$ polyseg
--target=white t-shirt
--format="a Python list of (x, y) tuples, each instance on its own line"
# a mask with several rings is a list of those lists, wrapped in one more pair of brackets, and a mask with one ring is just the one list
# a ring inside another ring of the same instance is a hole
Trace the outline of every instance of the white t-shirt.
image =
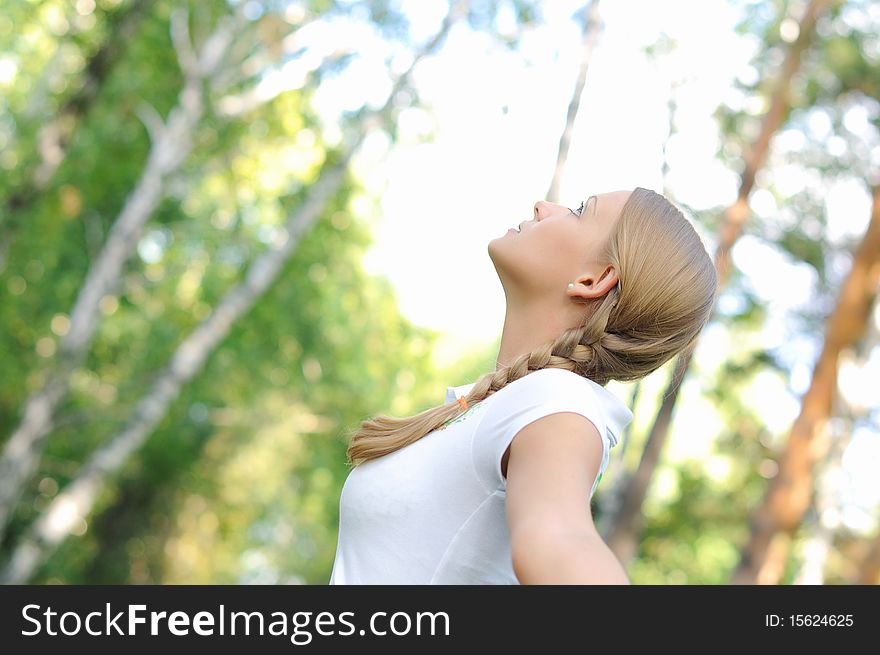
[[(603, 439), (603, 455), (599, 472), (586, 502), (590, 501), (609, 462), (609, 453), (632, 418), (632, 413), (609, 389), (565, 369), (551, 368), (531, 372), (492, 394), (446, 424), (401, 449), (353, 467), (342, 488), (337, 550), (329, 584), (519, 584), (513, 569), (505, 506), (505, 480), (501, 472), (501, 458), (517, 431), (543, 416), (564, 411), (581, 414), (593, 422)], [(473, 388), (473, 384), (447, 388), (446, 402), (454, 402)]]

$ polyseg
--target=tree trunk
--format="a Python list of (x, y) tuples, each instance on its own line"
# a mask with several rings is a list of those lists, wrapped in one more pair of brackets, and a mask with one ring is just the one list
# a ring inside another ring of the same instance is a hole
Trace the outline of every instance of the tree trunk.
[[(655, 450), (657, 445), (649, 440), (643, 448), (643, 457), (637, 465), (635, 471), (630, 471), (621, 466), (620, 474), (615, 477), (613, 486), (601, 497), (602, 509), (599, 527), (600, 533), (607, 543), (612, 538), (615, 525), (620, 523), (619, 518), (623, 514), (631, 515), (630, 505), (634, 500), (626, 496), (633, 481), (646, 473), (650, 466), (651, 472), (656, 465), (656, 460), (652, 465), (653, 455), (644, 460), (644, 450)], [(617, 544), (613, 549), (621, 560), (620, 554), (629, 553), (622, 561), (626, 561), (636, 553), (635, 541), (619, 533), (615, 538)], [(681, 83), (674, 79), (671, 84), (671, 91), (669, 101), (669, 133), (674, 132), (674, 122), (676, 111), (675, 91)], [(628, 405), (635, 414), (636, 403), (644, 378), (636, 381)], [(633, 431), (633, 422), (627, 427), (619, 458), (621, 465), (625, 464), (625, 452), (628, 439)], [(663, 179), (666, 180), (668, 173), (667, 138), (664, 142), (663, 153)], [(641, 529), (641, 523), (631, 534), (636, 535)], [(642, 501), (634, 510), (639, 511)], [(630, 518), (622, 522), (629, 525)], [(664, 181), (664, 191), (666, 186)]]
[(199, 58), (190, 49), (186, 15), (175, 9), (172, 15), (172, 31), (185, 77), (178, 104), (169, 114), (166, 125), (154, 114), (145, 113), (145, 121), (153, 136), (153, 143), (144, 172), (109, 232), (106, 243), (88, 271), (70, 315), (70, 329), (60, 340), (58, 358), (54, 367), (50, 369), (43, 385), (26, 400), (21, 422), (5, 445), (0, 461), (0, 543), (24, 488), (37, 468), (45, 442), (52, 428), (54, 413), (68, 391), (71, 375), (85, 357), (98, 327), (99, 303), (104, 296), (113, 293), (125, 264), (134, 251), (143, 228), (162, 198), (166, 179), (182, 164), (192, 149), (191, 133), (204, 114), (203, 80), (216, 72), (234, 35), (233, 20), (224, 21), (205, 43)]
[[(783, 123), (789, 109), (788, 92), (792, 77), (799, 68), (801, 57), (813, 38), (816, 19), (830, 0), (811, 0), (799, 25), (799, 34), (787, 54), (770, 100), (770, 106), (762, 122), (761, 131), (745, 157), (744, 168), (736, 201), (726, 209), (719, 229), (715, 260), (719, 288), (723, 287), (729, 277), (731, 249), (742, 232), (743, 226), (750, 215), (748, 198), (753, 188), (757, 172), (765, 163), (771, 138)], [(677, 357), (676, 370), (685, 369), (682, 374), (673, 376), (663, 395), (663, 400), (651, 428), (642, 462), (627, 489), (621, 507), (621, 513), (614, 519), (610, 537), (620, 551), (614, 551), (625, 565), (634, 550), (640, 534), (641, 517), (640, 510), (660, 455), (667, 439), (672, 416), (681, 383), (686, 376), (693, 353), (682, 353)]]
[(85, 74), (80, 87), (63, 105), (56, 118), (41, 128), (37, 140), (41, 159), (30, 178), (20, 187), (14, 190), (5, 201), (3, 233), (0, 237), (0, 272), (4, 269), (6, 258), (20, 221), (17, 215), (28, 208), (33, 202), (46, 189), (55, 173), (66, 157), (71, 138), (77, 127), (89, 113), (114, 63), (119, 60), (141, 21), (148, 14), (155, 0), (134, 0), (129, 6), (114, 13), (108, 21), (108, 37), (98, 50), (90, 57), (85, 66)]
[(643, 526), (642, 503), (654, 472), (661, 456), (680, 384), (678, 377), (687, 374), (692, 349), (677, 361), (672, 380), (669, 386), (670, 395), (664, 395), (661, 405), (644, 447), (639, 464), (634, 474), (628, 479), (619, 502), (619, 508), (611, 523), (611, 527), (605, 541), (621, 562), (627, 562), (634, 557), (637, 551), (637, 540)]
[[(633, 430), (632, 421), (625, 429), (621, 440), (620, 451), (617, 455), (619, 464), (619, 472), (614, 476), (612, 485), (604, 491), (600, 498), (600, 504), (601, 510), (598, 515), (597, 528), (603, 539), (607, 541), (613, 526), (613, 520), (619, 513), (630, 477), (624, 467), (627, 452)], [(633, 384), (627, 405), (635, 412), (641, 391), (643, 380), (639, 379)]]
[(871, 585), (880, 584), (880, 533), (873, 540), (867, 553), (859, 569), (859, 577), (856, 584)]
[(854, 254), (852, 268), (842, 286), (836, 307), (827, 320), (823, 347), (815, 365), (810, 385), (801, 402), (801, 409), (779, 458), (778, 473), (769, 483), (763, 499), (750, 519), (750, 537), (740, 553), (740, 561), (731, 579), (732, 584), (778, 584), (789, 549), (790, 540), (811, 502), (814, 464), (827, 454), (830, 444), (827, 427), (837, 382), (837, 366), (840, 353), (844, 348), (853, 346), (864, 334), (870, 315), (870, 308), (880, 280), (880, 185), (872, 189), (872, 208), (871, 219), (864, 237)]
[(355, 129), (349, 134), (339, 157), (310, 187), (309, 195), (300, 209), (290, 217), (268, 248), (250, 265), (243, 281), (225, 294), (212, 313), (177, 347), (167, 367), (161, 372), (149, 391), (138, 403), (126, 426), (96, 451), (62, 492), (58, 494), (15, 547), (10, 560), (0, 576), (0, 583), (21, 584), (29, 580), (38, 567), (89, 513), (105, 483), (145, 441), (153, 429), (161, 420), (182, 386), (201, 370), (207, 358), (228, 333), (234, 322), (244, 315), (273, 282), (303, 236), (311, 227), (342, 184), (349, 160), (360, 145), (369, 129), (388, 121), (394, 109), (394, 98), (409, 80), (412, 69), (419, 61), (437, 48), (455, 21), (459, 19), (467, 8), (467, 2), (457, 2), (447, 16), (440, 30), (414, 58), (410, 68), (397, 79), (383, 107), (378, 110), (364, 112), (363, 129)]
[(825, 583), (825, 570), (828, 559), (834, 545), (834, 537), (839, 524), (839, 511), (841, 504), (840, 478), (842, 473), (842, 456), (851, 440), (853, 422), (851, 410), (839, 391), (834, 394), (835, 405), (832, 410), (835, 416), (846, 416), (846, 425), (832, 435), (832, 449), (825, 463), (825, 471), (818, 482), (812, 512), (812, 532), (806, 539), (802, 548), (802, 560), (799, 569), (794, 577), (793, 584), (808, 585), (820, 585)]
[(599, 0), (592, 0), (581, 10), (582, 30), (582, 54), (580, 66), (575, 88), (568, 107), (566, 122), (559, 142), (557, 159), (552, 179), (547, 194), (546, 199), (551, 202), (558, 202), (560, 181), (567, 161), (574, 124), (577, 116), (587, 74), (599, 34)]

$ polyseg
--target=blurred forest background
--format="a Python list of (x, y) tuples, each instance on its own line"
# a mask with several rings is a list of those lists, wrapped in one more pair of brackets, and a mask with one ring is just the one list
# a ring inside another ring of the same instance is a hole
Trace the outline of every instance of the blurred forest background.
[[(540, 26), (547, 3), (524, 0), (421, 2), (317, 0), (0, 0), (0, 579), (7, 583), (327, 583), (335, 551), (339, 494), (347, 473), (345, 434), (365, 418), (382, 412), (405, 416), (442, 402), (444, 387), (471, 381), (495, 366), (498, 342), (454, 360), (434, 357), (440, 333), (405, 318), (391, 282), (362, 265), (380, 209), (377, 189), (356, 163), (364, 145), (379, 134), (387, 157), (407, 139), (430, 143), (432, 107), (420, 94), (417, 71), (438, 55), (456, 29), (481, 33), (489, 46), (516, 58), (524, 40)], [(630, 404), (636, 416), (592, 502), (599, 527), (636, 584), (875, 584), (880, 582), (880, 341), (880, 4), (866, 0), (731, 2), (740, 17), (735, 36), (754, 45), (748, 75), (739, 76), (726, 100), (710, 98), (720, 138), (697, 166), (723, 166), (737, 181), (729, 201), (699, 208), (673, 185), (678, 84), (668, 90), (667, 150), (658, 187), (694, 220), (715, 257), (723, 289), (711, 324), (692, 361), (673, 361), (639, 383), (609, 386)], [(605, 0), (573, 6), (581, 60), (555, 124), (538, 126), (530, 137), (550, 144), (557, 164), (547, 161), (546, 199), (558, 200), (573, 142), (581, 97), (591, 97), (591, 59), (602, 41)], [(330, 122), (318, 107), (321, 89), (373, 57), (346, 37), (340, 25), (358, 25), (388, 44), (385, 86), (346, 88), (347, 108)], [(807, 271), (809, 297), (796, 305), (762, 291), (783, 270)], [(843, 230), (828, 221), (828, 189), (844, 181), (854, 201)], [(676, 57), (677, 41), (661, 33), (643, 53), (657, 63)], [(413, 12), (442, 9), (432, 34), (413, 34)], [(698, 457), (670, 458), (668, 446), (675, 438), (706, 445)], [(756, 401), (781, 393), (793, 408), (782, 422)], [(779, 342), (805, 344), (792, 357), (765, 338), (770, 323), (782, 330)], [(502, 230), (531, 215), (528, 204), (498, 224)], [(433, 225), (424, 225), (423, 238), (408, 250), (431, 249)], [(687, 420), (686, 407), (703, 407), (714, 420)], [(497, 194), (501, 183), (487, 172), (486, 195)], [(750, 254), (759, 250), (777, 265), (758, 266)], [(413, 116), (427, 117), (424, 129), (404, 129)], [(456, 189), (437, 182), (437, 193), (455, 199)], [(440, 275), (421, 268), (411, 276)]]

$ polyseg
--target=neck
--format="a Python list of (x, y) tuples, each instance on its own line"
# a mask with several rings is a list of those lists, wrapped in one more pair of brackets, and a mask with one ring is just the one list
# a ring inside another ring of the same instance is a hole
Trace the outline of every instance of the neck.
[(510, 365), (517, 357), (534, 350), (541, 345), (554, 340), (572, 325), (570, 317), (564, 316), (565, 312), (557, 306), (542, 305), (538, 303), (528, 304), (514, 304), (508, 301), (505, 316), (499, 353), (496, 363), (496, 370)]

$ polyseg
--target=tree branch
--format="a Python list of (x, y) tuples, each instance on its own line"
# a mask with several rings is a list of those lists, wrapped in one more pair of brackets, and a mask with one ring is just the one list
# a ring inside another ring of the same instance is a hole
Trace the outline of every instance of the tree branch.
[[(306, 232), (310, 229), (342, 184), (349, 161), (360, 146), (368, 130), (350, 131), (336, 163), (327, 167), (310, 187), (306, 200), (289, 219), (266, 250), (253, 261), (241, 282), (225, 294), (216, 307), (178, 346), (169, 363), (137, 405), (125, 427), (102, 446), (97, 449), (64, 490), (57, 495), (43, 514), (32, 524), (14, 550), (11, 559), (0, 576), (0, 582), (16, 584), (29, 579), (37, 568), (90, 512), (99, 493), (107, 481), (142, 444), (163, 417), (182, 386), (201, 370), (208, 356), (226, 336), (236, 320), (243, 316), (272, 283)], [(467, 2), (456, 2), (439, 31), (419, 52), (408, 69), (397, 79), (382, 109), (365, 112), (364, 126), (390, 122), (394, 96), (406, 82), (416, 64), (436, 49), (455, 21), (467, 8)]]

